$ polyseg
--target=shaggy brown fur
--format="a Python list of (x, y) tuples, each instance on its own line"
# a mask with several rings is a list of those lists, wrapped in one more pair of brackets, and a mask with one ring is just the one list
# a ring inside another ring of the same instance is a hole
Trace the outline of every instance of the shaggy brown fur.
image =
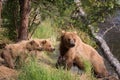
[(40, 51), (44, 51), (42, 50), (47, 51), (54, 51), (54, 48), (49, 40), (37, 39), (32, 39), (34, 40), (29, 40), (23, 41), (13, 44), (6, 45), (2, 53), (1, 54), (2, 57), (5, 61), (8, 67), (13, 68), (15, 67), (15, 64), (16, 60), (20, 59), (18, 60), (22, 61), (25, 61), (29, 54), (29, 53), (32, 54), (34, 53), (32, 52)]
[(73, 64), (77, 65), (79, 67), (77, 68), (84, 69), (84, 60), (85, 60), (89, 61), (92, 65), (95, 72), (99, 77), (103, 77), (108, 76), (108, 72), (105, 66), (104, 61), (102, 57), (103, 56), (100, 56), (98, 52), (92, 47), (91, 46), (84, 43), (82, 41), (79, 37), (76, 32), (67, 32), (63, 31), (62, 33), (60, 45), (60, 55), (57, 62), (57, 66), (61, 65), (59, 64), (64, 64), (65, 68), (66, 66), (68, 70), (72, 67)]

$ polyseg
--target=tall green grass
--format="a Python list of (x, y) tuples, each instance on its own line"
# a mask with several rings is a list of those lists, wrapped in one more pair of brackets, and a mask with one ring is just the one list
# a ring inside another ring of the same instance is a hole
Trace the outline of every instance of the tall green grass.
[(55, 24), (52, 24), (52, 20), (48, 18), (40, 24), (34, 33), (32, 37), (35, 38), (52, 38), (53, 39), (54, 37), (54, 40), (57, 35), (55, 34), (57, 33)]
[[(86, 76), (75, 75), (68, 71), (60, 70), (62, 69), (57, 69), (53, 68), (53, 65), (52, 67), (48, 66), (45, 65), (43, 61), (43, 63), (41, 62), (39, 62), (39, 66), (36, 60), (31, 60), (31, 61), (22, 67), (21, 72), (18, 78), (18, 80), (95, 80), (95, 79), (92, 73), (92, 67), (88, 61), (85, 61), (85, 72), (86, 73), (82, 74)], [(56, 24), (52, 24), (52, 21), (48, 18), (43, 22), (41, 23), (33, 35), (32, 38), (50, 38), (55, 45), (56, 45), (56, 39), (58, 35), (60, 36), (58, 32), (56, 32), (60, 30), (54, 25)], [(79, 36), (84, 40), (86, 40), (83, 42), (87, 42), (93, 45), (94, 45), (94, 42), (93, 44), (88, 36), (88, 34), (86, 38), (86, 34), (78, 30), (74, 29), (70, 30), (70, 31), (74, 32), (72, 31), (77, 31)], [(56, 60), (52, 58), (57, 54), (58, 54), (56, 50), (56, 53), (47, 57), (47, 61), (48, 61), (50, 57), (50, 61), (52, 61), (52, 63), (57, 61), (58, 60), (54, 61)], [(53, 56), (51, 59), (50, 56)]]
[(20, 74), (19, 72), (18, 80), (96, 80), (96, 79), (93, 75), (92, 71), (92, 67), (90, 63), (87, 61), (84, 62), (85, 67), (85, 71), (82, 75), (76, 74), (74, 74), (69, 71), (68, 71), (61, 69), (57, 69), (53, 67), (49, 66), (48, 66), (43, 63), (42, 62), (38, 64), (36, 59), (35, 58), (31, 58), (29, 62), (25, 64), (24, 65), (21, 69)]
[(90, 62), (86, 60), (84, 60), (85, 71), (85, 75), (87, 75), (88, 80), (96, 80), (96, 78), (94, 76), (93, 68)]
[(38, 65), (35, 59), (32, 59), (28, 62), (30, 63), (25, 64), (21, 69), (21, 71), (19, 75), (18, 80), (78, 80), (78, 77), (75, 77), (75, 75), (72, 75), (70, 72), (58, 69), (54, 69), (50, 67), (48, 67), (44, 65), (41, 63), (41, 65)]

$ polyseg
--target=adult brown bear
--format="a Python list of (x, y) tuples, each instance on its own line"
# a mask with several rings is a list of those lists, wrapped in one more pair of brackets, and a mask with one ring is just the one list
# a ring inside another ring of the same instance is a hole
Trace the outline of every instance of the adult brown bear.
[(60, 46), (60, 55), (57, 62), (57, 66), (61, 65), (61, 64), (65, 66), (69, 70), (72, 66), (74, 63), (77, 67), (78, 65), (78, 68), (82, 69), (86, 68), (84, 66), (84, 60), (86, 60), (90, 62), (93, 67), (94, 70), (97, 75), (97, 76), (102, 77), (106, 77), (108, 76), (108, 72), (105, 66), (103, 58), (99, 54), (94, 48), (89, 45), (88, 45), (83, 42), (82, 41), (79, 37), (76, 32), (68, 32), (62, 31)]
[(34, 52), (39, 51), (44, 51), (42, 50), (47, 51), (54, 51), (55, 50), (50, 41), (49, 40), (41, 39), (34, 39), (30, 40), (25, 40), (14, 44), (10, 44), (6, 45), (4, 49), (1, 54), (1, 56), (4, 60), (7, 66), (11, 68), (14, 68), (15, 66), (15, 62), (19, 57), (20, 61), (25, 61), (29, 54), (29, 53), (32, 54), (31, 52), (34, 51), (32, 52), (36, 51)]

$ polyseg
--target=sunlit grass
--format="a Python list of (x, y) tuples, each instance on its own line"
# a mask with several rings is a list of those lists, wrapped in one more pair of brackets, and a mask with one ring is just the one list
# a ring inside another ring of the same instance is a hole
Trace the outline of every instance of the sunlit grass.
[[(18, 80), (95, 80), (95, 79), (92, 73), (92, 66), (88, 63), (90, 62), (85, 61), (85, 72), (81, 75), (77, 74), (75, 75), (69, 71), (66, 71), (61, 69), (57, 69), (54, 67), (53, 66), (57, 60), (54, 58), (52, 58), (57, 54), (58, 54), (58, 51), (57, 51), (53, 53), (50, 53), (50, 55), (45, 56), (46, 55), (46, 53), (44, 52), (43, 51), (44, 57), (40, 60), (44, 62), (39, 62), (34, 59), (35, 60), (32, 60), (21, 68), (21, 72), (19, 76)], [(42, 39), (42, 38), (46, 39), (50, 38), (55, 45), (58, 45), (56, 39), (61, 36), (60, 32), (57, 31), (61, 30), (53, 24), (52, 23), (50, 19), (49, 18), (47, 19), (43, 22), (39, 26), (36, 30), (34, 34), (33, 33), (32, 38), (38, 38)], [(93, 46), (97, 45), (90, 39), (90, 38), (87, 34), (74, 28), (74, 29), (69, 30), (72, 31), (70, 32), (77, 31), (77, 33), (85, 43), (87, 43)], [(51, 63), (46, 65), (47, 64), (44, 63), (46, 62)], [(52, 57), (50, 56), (54, 56)]]
[(55, 39), (57, 35), (57, 33), (54, 23), (53, 25), (51, 21), (48, 17), (46, 20), (41, 23), (41, 25), (39, 25), (32, 37), (35, 38), (50, 38)]
[(38, 65), (36, 60), (35, 59), (31, 59), (31, 61), (23, 66), (21, 70), (22, 70), (20, 73), (19, 78), (18, 76), (18, 80), (78, 80), (78, 77), (75, 77), (75, 75), (73, 75), (68, 71), (66, 71), (58, 69), (54, 69), (50, 67), (46, 66), (41, 63), (41, 65)]
[[(89, 61), (85, 60), (84, 62), (85, 68), (85, 72), (84, 77), (88, 79), (86, 80), (96, 80), (96, 77), (95, 79), (94, 74), (91, 63)], [(82, 76), (83, 76), (83, 75), (82, 74)]]
[(20, 73), (18, 77), (18, 80), (96, 80), (92, 73), (92, 67), (88, 61), (85, 61), (84, 66), (85, 64), (85, 71), (81, 74), (83, 75), (76, 74), (78, 73), (74, 74), (70, 71), (68, 71), (61, 69), (57, 69), (54, 67), (50, 65), (49, 66), (42, 62), (41, 61), (38, 65), (38, 61), (34, 58), (31, 58), (29, 62), (24, 64), (24, 65), (21, 69)]

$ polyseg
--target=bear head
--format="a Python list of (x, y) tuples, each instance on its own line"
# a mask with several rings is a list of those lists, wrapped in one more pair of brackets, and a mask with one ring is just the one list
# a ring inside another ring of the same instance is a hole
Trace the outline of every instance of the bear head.
[(75, 37), (77, 33), (75, 32), (68, 32), (62, 31), (61, 40), (61, 42), (65, 47), (69, 49), (70, 48), (74, 47), (76, 42), (76, 37)]
[(45, 51), (50, 51), (51, 52), (55, 50), (55, 49), (52, 44), (50, 40), (46, 39), (44, 40), (42, 40), (41, 45), (42, 45), (42, 49)]
[(42, 51), (42, 46), (41, 45), (38, 41), (32, 40), (26, 43), (26, 48), (30, 51), (35, 50)]

